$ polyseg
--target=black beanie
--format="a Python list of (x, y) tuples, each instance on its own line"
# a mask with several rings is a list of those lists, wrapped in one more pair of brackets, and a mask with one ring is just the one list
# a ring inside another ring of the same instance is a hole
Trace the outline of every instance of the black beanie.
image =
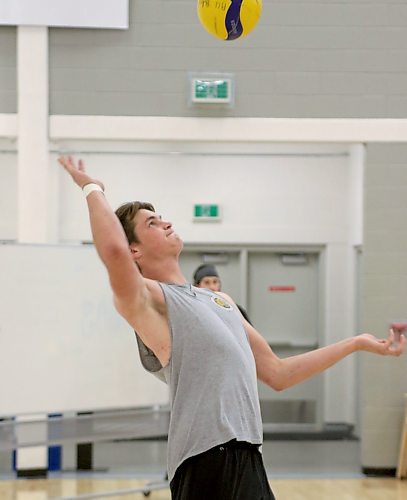
[(203, 264), (198, 267), (194, 273), (193, 279), (195, 284), (199, 284), (201, 280), (205, 277), (210, 276), (214, 276), (219, 277), (218, 273), (216, 269), (213, 265), (207, 264)]

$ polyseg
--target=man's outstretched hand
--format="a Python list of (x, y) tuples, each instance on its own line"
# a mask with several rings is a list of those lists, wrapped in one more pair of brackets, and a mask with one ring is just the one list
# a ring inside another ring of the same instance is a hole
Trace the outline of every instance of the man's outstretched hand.
[(98, 180), (92, 178), (85, 172), (85, 168), (84, 164), (82, 160), (75, 161), (71, 156), (59, 156), (58, 161), (62, 166), (71, 176), (74, 182), (81, 188), (90, 183), (98, 184), (104, 191), (104, 186), (102, 182)]
[(400, 333), (400, 338), (396, 340), (394, 330), (390, 328), (387, 339), (379, 339), (372, 335), (367, 333), (362, 334), (357, 337), (358, 341), (359, 350), (373, 353), (381, 355), (400, 356), (403, 352), (406, 340), (404, 335)]

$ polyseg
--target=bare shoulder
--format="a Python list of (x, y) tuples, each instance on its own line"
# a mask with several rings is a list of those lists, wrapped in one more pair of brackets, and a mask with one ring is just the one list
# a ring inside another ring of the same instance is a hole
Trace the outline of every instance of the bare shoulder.
[(156, 309), (160, 312), (166, 312), (166, 305), (163, 291), (161, 287), (157, 281), (145, 278), (144, 278), (147, 290), (150, 296), (151, 304)]

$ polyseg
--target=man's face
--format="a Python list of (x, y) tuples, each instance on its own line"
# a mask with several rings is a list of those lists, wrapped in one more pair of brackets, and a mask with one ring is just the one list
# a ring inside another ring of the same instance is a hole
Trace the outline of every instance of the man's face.
[(198, 285), (198, 287), (202, 288), (206, 288), (211, 290), (215, 292), (219, 292), (221, 289), (221, 283), (219, 277), (215, 276), (207, 276), (203, 278), (202, 279)]
[(156, 213), (146, 209), (142, 209), (137, 212), (135, 219), (135, 231), (139, 242), (137, 245), (143, 254), (147, 255), (151, 253), (165, 255), (176, 252), (179, 253), (183, 245), (182, 241), (179, 236), (175, 233), (171, 222), (162, 219), (162, 217)]

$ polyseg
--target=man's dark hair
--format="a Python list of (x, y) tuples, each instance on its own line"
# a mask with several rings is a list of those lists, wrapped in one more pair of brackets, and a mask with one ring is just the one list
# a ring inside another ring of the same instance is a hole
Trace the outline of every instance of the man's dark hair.
[(135, 232), (135, 217), (139, 210), (144, 209), (156, 212), (152, 204), (147, 202), (134, 201), (122, 204), (115, 212), (125, 232), (129, 245), (132, 243), (140, 243)]

